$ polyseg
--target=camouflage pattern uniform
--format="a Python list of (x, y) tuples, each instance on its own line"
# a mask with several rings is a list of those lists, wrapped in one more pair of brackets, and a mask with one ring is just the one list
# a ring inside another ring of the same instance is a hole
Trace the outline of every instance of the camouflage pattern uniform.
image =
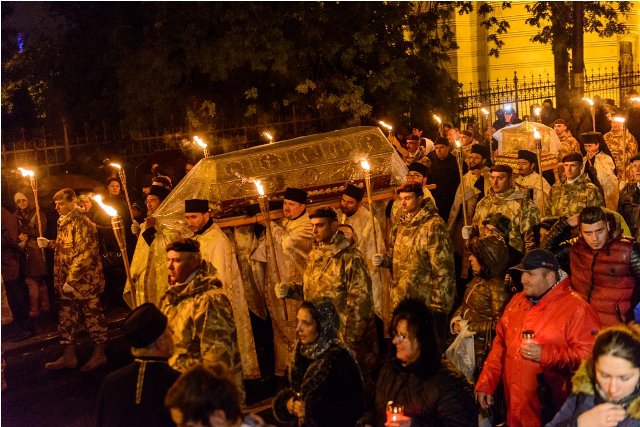
[[(49, 247), (55, 250), (54, 261), (54, 287), (59, 296), (60, 302), (59, 324), (58, 328), (61, 336), (61, 344), (73, 344), (80, 325), (80, 317), (84, 318), (84, 325), (95, 344), (105, 344), (107, 337), (107, 330), (103, 313), (99, 300), (99, 296), (104, 290), (104, 278), (99, 250), (97, 232), (94, 224), (85, 216), (80, 208), (76, 208), (58, 220), (57, 240), (50, 242)], [(74, 291), (67, 293), (63, 292), (62, 288), (65, 283), (72, 287)]]
[(229, 300), (233, 309), (233, 315), (235, 326), (237, 330), (238, 345), (242, 359), (243, 374), (246, 379), (255, 379), (260, 378), (260, 373), (249, 313), (242, 276), (235, 254), (234, 246), (217, 224), (211, 221), (192, 237), (199, 242), (202, 258), (215, 267), (219, 278), (222, 283), (222, 289)]
[(611, 156), (613, 159), (619, 176), (622, 177), (626, 166), (623, 159), (625, 140), (627, 149), (626, 156), (627, 160), (637, 152), (638, 146), (636, 139), (626, 128), (624, 134), (621, 130), (615, 133), (611, 131), (607, 133), (603, 136), (606, 143), (611, 152)]
[(561, 161), (564, 156), (573, 152), (581, 153), (580, 145), (576, 138), (572, 136), (571, 132), (568, 129), (562, 136), (558, 136), (560, 143), (558, 150), (558, 161)]
[(500, 212), (511, 220), (511, 227), (509, 231), (509, 244), (519, 251), (525, 252), (535, 248), (535, 240), (533, 234), (533, 225), (540, 223), (540, 217), (539, 210), (533, 203), (526, 192), (518, 191), (514, 186), (512, 188), (502, 193), (496, 194), (492, 188), (486, 196), (478, 203), (473, 219), (473, 223), (477, 225), (481, 235), (484, 235), (484, 229), (483, 220), (488, 217), (490, 213)]
[(430, 160), (424, 151), (424, 148), (421, 146), (419, 146), (415, 153), (412, 155), (408, 153), (402, 156), (403, 161), (407, 166), (414, 162), (420, 163), (428, 167), (430, 166)]
[(386, 257), (382, 265), (393, 269), (393, 283), (391, 291), (392, 306), (396, 306), (404, 297), (416, 297), (425, 301), (428, 307), (434, 311), (447, 315), (452, 309), (456, 291), (453, 252), (453, 245), (445, 224), (434, 205), (430, 203), (425, 199), (418, 213), (411, 217), (404, 217), (395, 231), (393, 238), (393, 250), (391, 259)]
[[(521, 175), (514, 179), (514, 183), (524, 189), (529, 190), (533, 190), (533, 200), (535, 205), (541, 213), (544, 210), (543, 199), (544, 198), (546, 205), (546, 201), (549, 197), (550, 188), (551, 188), (546, 179), (542, 178), (542, 192), (540, 182), (541, 176), (535, 171), (526, 176), (521, 176)], [(541, 193), (544, 192), (544, 197)]]
[[(301, 300), (307, 300), (323, 297), (329, 297), (333, 299), (341, 319), (340, 332), (346, 345), (356, 353), (359, 361), (363, 359), (363, 347), (368, 347), (368, 341), (373, 325), (373, 304), (371, 296), (371, 280), (366, 262), (351, 240), (347, 240), (342, 232), (336, 232), (329, 244), (315, 244), (308, 257), (303, 278), (303, 284), (294, 284), (290, 292), (289, 298)], [(375, 331), (373, 335), (375, 341)]]
[(217, 275), (216, 269), (204, 260), (201, 266), (186, 282), (170, 285), (160, 304), (160, 309), (168, 318), (168, 324), (173, 329), (174, 352), (168, 363), (175, 369), (182, 373), (197, 364), (211, 365), (216, 362), (222, 362), (228, 367), (235, 378), (238, 385), (242, 387), (242, 367), (240, 354), (238, 349), (236, 328), (231, 305), (223, 290), (223, 286)]
[(551, 188), (550, 195), (546, 202), (545, 211), (545, 215), (554, 217), (565, 216), (570, 216), (581, 212), (584, 207), (591, 206), (595, 206), (604, 207), (604, 199), (601, 192), (589, 179), (586, 174), (582, 174), (573, 183), (557, 181)]
[(369, 210), (362, 206), (350, 217), (341, 213), (339, 215), (339, 223), (351, 225), (354, 230), (356, 247), (362, 254), (366, 263), (371, 278), (372, 286), (372, 298), (374, 307), (374, 311), (378, 317), (386, 322), (390, 321), (390, 316), (392, 308), (389, 301), (389, 307), (383, 308), (383, 294), (384, 290), (388, 291), (391, 280), (389, 269), (382, 269), (373, 265), (372, 260), (373, 255), (379, 253), (385, 253), (385, 246), (381, 229), (376, 218), (374, 217), (377, 241), (375, 243), (370, 220), (371, 216)]
[[(266, 303), (270, 313), (274, 335), (275, 365), (275, 375), (285, 375), (296, 340), (296, 314), (302, 302), (292, 299), (278, 299), (275, 294), (274, 287), (278, 280), (288, 283), (302, 283), (307, 257), (312, 247), (313, 238), (312, 226), (307, 212), (293, 220), (283, 219), (281, 225), (271, 221), (271, 227), (276, 255), (279, 278), (272, 266), (272, 256), (263, 233), (258, 246), (251, 256), (256, 272), (254, 276), (259, 289), (264, 289)], [(284, 317), (283, 304), (286, 304), (288, 319)]]
[[(490, 176), (489, 168), (486, 167), (482, 169), (481, 175), (483, 178), (482, 190), (475, 186), (479, 179), (472, 171), (470, 171), (463, 175), (463, 181), (465, 188), (465, 200), (467, 207), (468, 218), (472, 218), (480, 196), (488, 193), (491, 187), (490, 182)], [(454, 230), (456, 227), (456, 221), (462, 207), (462, 186), (459, 184), (447, 223), (449, 230)]]

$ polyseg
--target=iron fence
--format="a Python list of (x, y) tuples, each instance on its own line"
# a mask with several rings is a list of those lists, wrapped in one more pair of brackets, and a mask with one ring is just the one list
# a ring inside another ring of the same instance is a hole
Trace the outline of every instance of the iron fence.
[[(528, 75), (520, 76), (514, 70), (514, 78), (472, 84), (462, 85), (459, 94), (459, 108), (458, 123), (479, 123), (484, 117), (483, 108), (491, 114), (490, 121), (495, 120), (495, 111), (509, 104), (521, 118), (525, 115), (533, 115), (532, 106), (536, 104), (540, 106), (545, 99), (550, 99), (557, 106), (554, 80), (549, 74), (543, 75)], [(640, 88), (640, 69), (623, 72), (612, 67), (594, 69), (584, 74), (584, 97), (591, 97), (598, 96), (603, 99), (613, 99), (618, 106), (630, 90)]]

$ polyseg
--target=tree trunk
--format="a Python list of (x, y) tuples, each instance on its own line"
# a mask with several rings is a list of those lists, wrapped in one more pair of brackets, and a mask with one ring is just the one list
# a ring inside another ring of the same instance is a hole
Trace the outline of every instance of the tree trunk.
[(556, 104), (557, 108), (564, 106), (569, 108), (570, 102), (569, 75), (569, 36), (566, 24), (572, 17), (570, 6), (565, 2), (558, 2), (551, 5), (552, 17), (552, 22), (551, 26), (553, 35), (552, 44), (552, 50), (554, 57), (554, 68), (556, 95)]
[(584, 41), (583, 37), (584, 29), (584, 4), (579, 1), (574, 3), (573, 4), (573, 18), (572, 51), (572, 63), (571, 82), (572, 94), (574, 98), (582, 99), (584, 92)]

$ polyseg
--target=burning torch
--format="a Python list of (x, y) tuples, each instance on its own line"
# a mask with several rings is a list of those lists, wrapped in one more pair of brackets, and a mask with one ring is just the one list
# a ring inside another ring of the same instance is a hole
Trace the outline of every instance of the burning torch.
[(137, 307), (137, 295), (134, 282), (131, 277), (130, 266), (127, 254), (127, 250), (126, 243), (124, 223), (122, 217), (118, 215), (118, 212), (112, 207), (103, 203), (101, 195), (95, 195), (93, 198), (97, 203), (106, 213), (111, 219), (111, 223), (114, 234), (117, 241), (125, 269), (126, 275), (132, 289), (133, 301), (134, 308)]
[(439, 134), (442, 138), (444, 136), (443, 133), (443, 127), (441, 118), (438, 115), (434, 114), (433, 115), (433, 119), (437, 122), (438, 126)]
[[(259, 198), (258, 199), (261, 212), (265, 221), (266, 233), (266, 242), (273, 260), (272, 264), (276, 274), (277, 284), (282, 282), (277, 262), (275, 246), (274, 246), (272, 233), (270, 223), (270, 212), (268, 202), (268, 197), (260, 180), (253, 180), (254, 184), (259, 194)], [(282, 303), (283, 313), (286, 321), (288, 319), (288, 314), (285, 300), (283, 298)]]
[(111, 163), (108, 165), (117, 169), (119, 177), (122, 183), (122, 186), (124, 190), (128, 208), (130, 215), (132, 221), (134, 221), (134, 215), (133, 213), (129, 195), (128, 193), (126, 176), (124, 168), (120, 164), (116, 163)]
[(35, 201), (36, 216), (37, 218), (39, 237), (43, 237), (42, 225), (40, 212), (39, 205), (38, 195), (37, 180), (34, 171), (25, 169), (19, 166), (18, 169), (21, 173), (23, 177), (28, 176), (30, 181), (31, 186)]
[(207, 144), (203, 142), (201, 138), (197, 136), (194, 136), (193, 138), (194, 142), (196, 142), (199, 147), (203, 149), (204, 158), (206, 158), (210, 157), (210, 154), (208, 150)]

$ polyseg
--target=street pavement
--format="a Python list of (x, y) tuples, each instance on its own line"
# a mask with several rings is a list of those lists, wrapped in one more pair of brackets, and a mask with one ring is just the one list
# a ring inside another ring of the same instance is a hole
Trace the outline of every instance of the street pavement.
[[(107, 315), (109, 326), (107, 348), (108, 364), (89, 373), (80, 373), (78, 369), (53, 371), (44, 370), (44, 364), (59, 357), (58, 335), (53, 324), (41, 330), (38, 335), (27, 340), (16, 343), (7, 338), (7, 328), (3, 326), (2, 353), (5, 364), (4, 372), (7, 388), (0, 394), (2, 425), (13, 427), (45, 426), (84, 427), (95, 425), (95, 410), (97, 396), (104, 377), (109, 373), (131, 362), (131, 357), (128, 345), (122, 336), (120, 327), (127, 313), (125, 308), (114, 308)], [(258, 412), (268, 423), (274, 423), (270, 407), (271, 399), (275, 391), (275, 381), (250, 381), (244, 384), (247, 395), (248, 410)], [(90, 357), (93, 347), (87, 334), (82, 333), (78, 350), (79, 365), (85, 363)]]

